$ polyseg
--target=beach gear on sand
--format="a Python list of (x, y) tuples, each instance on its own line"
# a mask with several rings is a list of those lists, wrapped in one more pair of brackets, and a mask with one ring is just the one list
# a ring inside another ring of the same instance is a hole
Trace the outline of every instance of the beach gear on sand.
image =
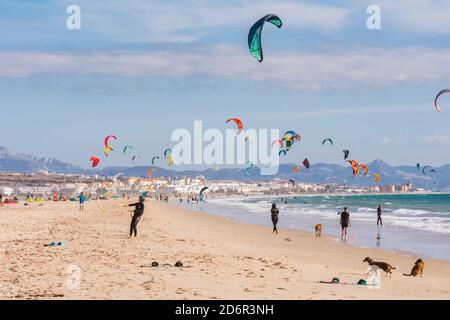
[(183, 267), (183, 263), (181, 261), (177, 261), (175, 264), (175, 267)]
[(335, 277), (330, 281), (320, 281), (317, 283), (328, 284), (333, 284), (348, 285), (352, 285), (367, 286), (367, 282), (363, 279), (358, 280), (358, 282), (356, 283), (354, 283), (340, 282), (339, 278)]
[(64, 246), (64, 243), (60, 241), (61, 242), (52, 242), (49, 244), (43, 246), (57, 247)]

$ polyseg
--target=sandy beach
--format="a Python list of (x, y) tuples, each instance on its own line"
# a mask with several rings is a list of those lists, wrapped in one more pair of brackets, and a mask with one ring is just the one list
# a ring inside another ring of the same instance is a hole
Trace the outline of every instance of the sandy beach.
[[(55, 202), (33, 203), (28, 206), (21, 204), (0, 207), (0, 299), (446, 299), (450, 298), (450, 261), (426, 260), (424, 277), (405, 277), (401, 273), (409, 273), (417, 257), (409, 254), (372, 249), (358, 248), (338, 243), (327, 237), (317, 239), (310, 233), (281, 229), (279, 235), (273, 235), (268, 227), (240, 223), (229, 219), (179, 208), (170, 204), (148, 200), (144, 215), (139, 224), (137, 238), (128, 239), (131, 209), (123, 206), (132, 200), (88, 201), (84, 212), (79, 212), (77, 202)], [(364, 276), (368, 265), (362, 261), (366, 256), (398, 266), (391, 278), (382, 276), (381, 288), (369, 290), (366, 286), (323, 284), (317, 282), (337, 277), (343, 282), (356, 282)], [(71, 273), (78, 269), (80, 282), (73, 282)], [(62, 241), (62, 247), (49, 247), (44, 244)], [(173, 266), (179, 259), (185, 265), (182, 269)], [(152, 261), (158, 261), (159, 267), (150, 267)]]

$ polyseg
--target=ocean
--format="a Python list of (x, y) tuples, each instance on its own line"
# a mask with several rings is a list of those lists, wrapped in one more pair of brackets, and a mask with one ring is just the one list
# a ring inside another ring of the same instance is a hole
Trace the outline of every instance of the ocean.
[[(360, 247), (375, 247), (387, 250), (401, 251), (426, 258), (450, 260), (450, 194), (372, 194), (370, 195), (319, 195), (275, 197), (271, 196), (259, 196), (220, 198), (209, 198), (206, 204), (201, 204), (198, 209), (210, 213), (233, 218), (241, 222), (271, 226), (270, 209), (272, 203), (276, 203), (280, 210), (279, 227), (314, 232), (314, 226), (320, 222), (324, 227), (323, 233), (333, 237), (338, 243), (340, 239), (339, 213), (346, 205), (349, 209), (352, 225), (349, 231), (348, 244)], [(378, 204), (382, 204), (383, 227), (377, 227), (376, 222), (377, 218), (376, 209)]]

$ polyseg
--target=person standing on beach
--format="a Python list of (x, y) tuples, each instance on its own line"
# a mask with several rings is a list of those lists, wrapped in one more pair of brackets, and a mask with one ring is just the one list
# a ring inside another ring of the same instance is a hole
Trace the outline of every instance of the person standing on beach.
[(277, 225), (279, 217), (279, 209), (277, 208), (275, 203), (272, 204), (271, 213), (271, 217), (273, 224), (273, 233), (274, 233), (278, 234)]
[(80, 211), (84, 211), (84, 202), (86, 201), (86, 197), (85, 197), (83, 192), (82, 191), (79, 197), (79, 202), (80, 206), (79, 209)]
[(352, 225), (351, 224), (350, 219), (350, 215), (347, 207), (345, 207), (343, 213), (342, 211), (340, 215), (341, 233), (341, 239), (342, 241), (346, 241), (347, 237), (347, 228)]
[(135, 207), (130, 226), (130, 238), (131, 238), (134, 231), (134, 233), (135, 238), (137, 235), (137, 225), (140, 219), (144, 212), (144, 203), (145, 199), (141, 196), (140, 198), (139, 196), (139, 200), (137, 203), (131, 204), (128, 206), (133, 206)]
[(382, 212), (381, 205), (379, 205), (377, 209), (377, 226), (380, 225), (382, 226), (382, 217), (381, 219)]

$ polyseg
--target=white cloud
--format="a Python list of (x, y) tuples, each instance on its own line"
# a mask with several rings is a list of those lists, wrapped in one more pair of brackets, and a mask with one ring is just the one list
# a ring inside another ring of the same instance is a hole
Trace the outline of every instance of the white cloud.
[(367, 85), (376, 86), (403, 84), (417, 84), (449, 79), (450, 67), (448, 60), (450, 50), (421, 48), (385, 49), (360, 49), (354, 48), (346, 51), (331, 53), (299, 53), (266, 51), (266, 60), (259, 65), (243, 48), (227, 45), (219, 45), (210, 47), (204, 47), (187, 52), (169, 51), (144, 52), (88, 53), (84, 54), (56, 53), (0, 52), (0, 77), (23, 77), (42, 74), (65, 75), (101, 75), (133, 77), (161, 76), (171, 78), (184, 78), (192, 76), (211, 76), (216, 78), (261, 81), (270, 81), (296, 89), (318, 89), (330, 87), (343, 87)]
[(420, 138), (420, 142), (435, 144), (450, 144), (450, 136), (440, 134), (437, 134), (433, 135)]
[[(199, 0), (184, 0), (180, 3), (164, 0), (154, 0), (150, 1), (134, 0), (121, 1), (119, 0), (97, 1), (80, 0), (76, 3), (82, 8), (84, 24), (89, 32), (126, 37), (126, 40), (136, 40), (152, 42), (191, 42), (213, 31), (217, 28), (247, 28), (258, 19), (269, 13), (278, 14), (288, 28), (310, 28), (325, 32), (337, 30), (344, 26), (350, 13), (350, 9), (328, 5), (313, 4), (304, 2), (287, 0), (283, 1), (269, 0), (239, 0), (221, 1)], [(71, 2), (66, 0), (65, 5)]]

